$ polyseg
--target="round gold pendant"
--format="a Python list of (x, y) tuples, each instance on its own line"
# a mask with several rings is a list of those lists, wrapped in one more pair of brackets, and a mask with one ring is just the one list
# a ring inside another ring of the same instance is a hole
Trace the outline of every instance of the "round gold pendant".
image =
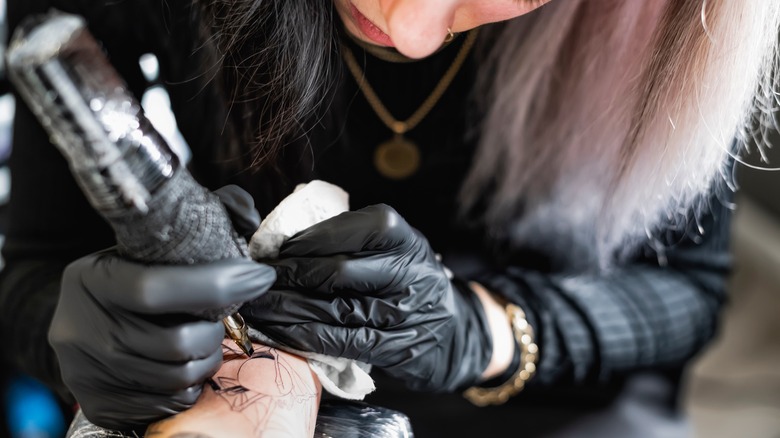
[(379, 145), (375, 151), (374, 156), (374, 164), (379, 173), (385, 177), (391, 179), (404, 179), (414, 174), (418, 169), (420, 165), (420, 153), (418, 148), (414, 143), (399, 135)]

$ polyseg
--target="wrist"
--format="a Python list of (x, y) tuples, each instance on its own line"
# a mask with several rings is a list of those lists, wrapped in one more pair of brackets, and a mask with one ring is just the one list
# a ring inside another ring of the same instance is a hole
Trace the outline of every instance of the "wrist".
[[(496, 405), (505, 403), (508, 399), (522, 391), (528, 381), (532, 378), (536, 371), (536, 364), (538, 356), (538, 348), (534, 341), (534, 330), (528, 323), (525, 312), (517, 305), (510, 303), (505, 303), (505, 316), (510, 324), (519, 360), (516, 364), (508, 367), (514, 370), (509, 378), (504, 381), (497, 378), (489, 382), (489, 387), (472, 386), (462, 394), (469, 401), (478, 406)], [(505, 374), (509, 371), (505, 369)]]
[(475, 282), (470, 282), (469, 286), (478, 298), (483, 307), (484, 312), (490, 330), (492, 342), (492, 353), (488, 365), (481, 375), (482, 381), (490, 380), (503, 375), (508, 372), (512, 374), (511, 365), (516, 354), (516, 343), (511, 326), (507, 320), (505, 306), (501, 303), (481, 285)]
[(487, 379), (476, 385), (477, 387), (486, 388), (493, 388), (501, 386), (512, 379), (521, 365), (522, 357), (520, 350), (516, 345), (510, 364), (502, 373), (494, 377)]

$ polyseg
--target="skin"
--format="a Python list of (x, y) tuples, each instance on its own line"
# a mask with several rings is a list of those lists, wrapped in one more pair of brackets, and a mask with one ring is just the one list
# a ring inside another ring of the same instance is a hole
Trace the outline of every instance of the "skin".
[(527, 13), (541, 6), (550, 0), (333, 0), (346, 29), (356, 37), (368, 43), (376, 44), (360, 31), (350, 11), (352, 4), (376, 26), (389, 36), (394, 46), (401, 54), (414, 59), (424, 58), (436, 52), (448, 34), (447, 27), (458, 34), (486, 24), (508, 20)]
[(321, 391), (319, 381), (310, 369), (306, 360), (288, 353), (254, 343), (255, 352), (250, 359), (235, 347), (231, 341), (225, 340), (223, 344), (223, 365), (205, 385), (201, 396), (192, 408), (172, 417), (150, 425), (145, 434), (146, 438), (231, 438), (235, 437), (292, 438), (304, 438), (313, 436)]

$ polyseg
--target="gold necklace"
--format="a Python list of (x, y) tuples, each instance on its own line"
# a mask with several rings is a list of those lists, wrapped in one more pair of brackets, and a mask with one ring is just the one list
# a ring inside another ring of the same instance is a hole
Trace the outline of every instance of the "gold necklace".
[(369, 104), (383, 123), (395, 134), (393, 138), (380, 144), (374, 152), (374, 164), (377, 170), (384, 176), (391, 179), (404, 179), (414, 174), (420, 166), (420, 152), (416, 144), (406, 138), (404, 134), (417, 127), (436, 105), (450, 85), (461, 68), (476, 40), (478, 32), (476, 29), (469, 32), (467, 37), (451, 65), (442, 77), (431, 93), (417, 110), (406, 121), (399, 121), (392, 115), (366, 80), (364, 74), (351, 50), (347, 46), (342, 47), (342, 53), (347, 66)]

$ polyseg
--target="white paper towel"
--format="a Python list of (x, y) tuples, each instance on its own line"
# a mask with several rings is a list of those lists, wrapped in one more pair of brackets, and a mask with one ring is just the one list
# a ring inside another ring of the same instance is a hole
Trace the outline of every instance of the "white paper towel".
[[(283, 200), (262, 222), (250, 241), (250, 255), (255, 259), (274, 258), (278, 256), (279, 249), (286, 240), (301, 231), (317, 223), (349, 210), (348, 194), (338, 186), (323, 181), (315, 180), (307, 184), (298, 185), (292, 194)], [(250, 330), (250, 337), (259, 342), (276, 347), (307, 358), (310, 367), (319, 378), (323, 388), (332, 394), (349, 400), (361, 400), (375, 389), (373, 379), (369, 376), (370, 365), (350, 359), (339, 358), (313, 353), (298, 351), (280, 346), (256, 330)]]
[(299, 184), (292, 194), (287, 197), (264, 219), (250, 241), (250, 253), (253, 259), (270, 258), (276, 258), (280, 247), (288, 239), (299, 232), (315, 224), (349, 210), (349, 198), (347, 193), (338, 186), (319, 180), (314, 180), (307, 184)]

